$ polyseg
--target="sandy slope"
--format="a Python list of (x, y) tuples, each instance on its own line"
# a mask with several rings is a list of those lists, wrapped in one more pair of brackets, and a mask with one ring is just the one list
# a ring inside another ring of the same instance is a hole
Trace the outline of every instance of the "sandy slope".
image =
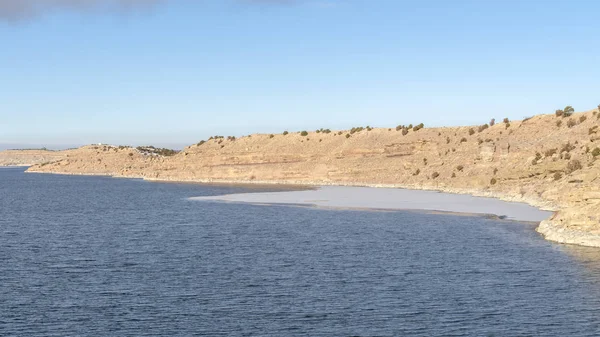
[(593, 110), (566, 118), (549, 115), (539, 115), (525, 121), (500, 122), (479, 132), (478, 126), (468, 127), (426, 128), (416, 131), (411, 130), (405, 135), (394, 128), (379, 128), (352, 133), (348, 131), (326, 133), (310, 131), (306, 137), (295, 131), (287, 135), (253, 135), (235, 139), (215, 139), (188, 147), (175, 156), (167, 157), (145, 154), (134, 149), (105, 146), (87, 146), (71, 152), (62, 159), (50, 164), (33, 166), (29, 171), (36, 172), (79, 174), (98, 174), (172, 181), (282, 183), (328, 185), (362, 185), (429, 189), (483, 196), (491, 196), (512, 201), (523, 201), (535, 206), (558, 211), (549, 219), (542, 222), (538, 230), (548, 238), (555, 241), (600, 247), (600, 160), (596, 160), (592, 153), (600, 144), (600, 121), (597, 111)]

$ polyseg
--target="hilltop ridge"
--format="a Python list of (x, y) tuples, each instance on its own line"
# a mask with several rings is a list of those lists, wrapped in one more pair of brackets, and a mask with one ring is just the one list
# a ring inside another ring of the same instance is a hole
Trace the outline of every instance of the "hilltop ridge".
[(28, 172), (98, 175), (142, 178), (150, 180), (205, 182), (276, 183), (327, 185), (352, 185), (427, 189), (494, 197), (512, 201), (522, 201), (543, 208), (557, 211), (554, 216), (540, 224), (537, 230), (553, 241), (600, 247), (600, 120), (598, 109), (577, 113), (566, 110), (561, 113), (534, 116), (521, 121), (506, 120), (473, 126), (428, 128), (422, 125), (387, 128), (361, 127), (343, 131), (324, 129), (314, 131), (251, 135), (238, 138), (218, 136), (189, 146), (178, 152), (149, 151), (141, 148), (91, 145), (70, 151), (54, 161), (32, 166)]

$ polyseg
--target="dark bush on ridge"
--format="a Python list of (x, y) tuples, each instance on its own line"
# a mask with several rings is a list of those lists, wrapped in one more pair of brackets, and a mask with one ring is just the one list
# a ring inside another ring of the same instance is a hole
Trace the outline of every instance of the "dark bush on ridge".
[(299, 134), (302, 136), (307, 136), (308, 134), (308, 132), (307, 131), (303, 131)]

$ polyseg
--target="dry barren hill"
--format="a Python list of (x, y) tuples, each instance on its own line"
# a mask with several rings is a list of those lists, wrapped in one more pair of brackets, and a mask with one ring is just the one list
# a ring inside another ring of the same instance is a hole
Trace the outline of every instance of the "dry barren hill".
[(39, 149), (29, 149), (25, 150), (12, 150), (0, 151), (0, 166), (27, 166), (60, 160), (66, 156), (66, 151), (51, 151)]
[(466, 127), (428, 128), (419, 126), (400, 126), (392, 128), (358, 128), (340, 131), (323, 130), (270, 135), (260, 134), (236, 138), (215, 137), (190, 146), (175, 154), (154, 149), (104, 146), (87, 146), (71, 152), (55, 162), (30, 168), (32, 172), (80, 174), (97, 174), (174, 181), (221, 182), (268, 182), (279, 183), (368, 185), (425, 189), (498, 197), (506, 200), (521, 201), (557, 211), (552, 218), (542, 223), (538, 230), (551, 240), (600, 247), (600, 112), (595, 110), (582, 113), (541, 115), (520, 121), (499, 120), (495, 123)]

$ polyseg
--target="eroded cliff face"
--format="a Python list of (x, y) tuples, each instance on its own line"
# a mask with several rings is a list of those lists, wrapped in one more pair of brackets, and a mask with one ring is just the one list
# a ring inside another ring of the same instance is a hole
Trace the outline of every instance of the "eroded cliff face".
[(538, 230), (552, 240), (600, 247), (600, 158), (594, 150), (600, 146), (600, 114), (595, 110), (564, 118), (551, 115), (540, 115), (524, 121), (513, 121), (488, 127), (425, 128), (417, 131), (379, 128), (351, 133), (347, 131), (311, 132), (304, 136), (297, 132), (286, 135), (253, 135), (235, 139), (214, 139), (188, 147), (176, 155), (168, 157), (148, 153), (132, 148), (104, 146), (88, 146), (81, 148), (50, 164), (33, 166), (29, 171), (40, 172), (78, 174), (97, 174), (171, 181), (224, 182), (260, 182), (306, 184), (368, 185), (428, 189), (497, 197), (508, 200), (523, 201), (548, 209), (558, 210), (554, 217), (542, 223)]

